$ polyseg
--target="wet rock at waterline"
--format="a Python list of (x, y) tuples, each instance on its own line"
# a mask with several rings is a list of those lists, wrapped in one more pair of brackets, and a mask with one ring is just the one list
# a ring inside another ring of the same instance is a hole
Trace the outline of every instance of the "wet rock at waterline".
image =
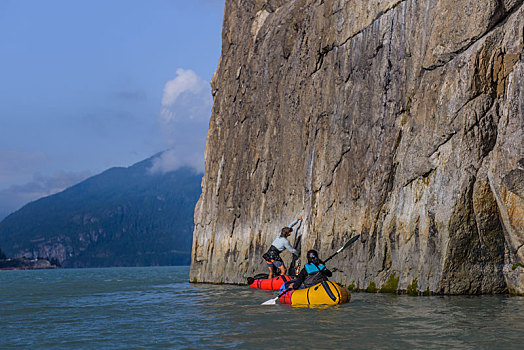
[[(379, 290), (393, 273), (398, 279), (397, 290), (413, 289), (447, 294), (524, 293), (524, 65), (524, 1), (510, 0), (455, 1), (271, 0), (236, 1), (226, 0), (222, 54), (212, 85), (214, 104), (206, 148), (206, 171), (202, 184), (203, 192), (196, 208), (190, 280), (206, 282), (243, 283), (246, 277), (267, 270), (261, 257), (280, 229), (299, 215), (304, 216), (302, 253), (314, 247), (325, 258), (348, 239), (352, 231), (361, 233), (361, 241), (329, 262), (336, 270), (333, 280), (365, 290), (373, 283)], [(284, 252), (283, 259), (289, 262), (292, 256)]]

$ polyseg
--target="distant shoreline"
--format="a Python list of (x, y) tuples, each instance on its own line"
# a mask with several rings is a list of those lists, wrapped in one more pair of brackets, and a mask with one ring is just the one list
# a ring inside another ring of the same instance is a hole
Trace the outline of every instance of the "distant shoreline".
[(56, 269), (61, 267), (52, 264), (48, 259), (39, 259), (17, 258), (10, 258), (8, 259), (4, 259), (0, 260), (0, 271), (13, 270), (34, 270), (39, 269), (37, 270), (48, 269)]
[(55, 266), (51, 266), (53, 267), (12, 267), (0, 268), (0, 271), (4, 271), (21, 270), (42, 270), (55, 269), (59, 269), (59, 267)]

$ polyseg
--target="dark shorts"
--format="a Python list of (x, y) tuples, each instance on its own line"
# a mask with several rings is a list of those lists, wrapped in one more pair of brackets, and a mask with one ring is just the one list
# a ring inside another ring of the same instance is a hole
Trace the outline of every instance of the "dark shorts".
[(272, 267), (274, 266), (278, 268), (283, 265), (283, 262), (281, 261), (276, 260), (272, 260), (268, 261), (266, 259), (266, 262), (268, 266), (268, 267)]
[(269, 250), (262, 256), (266, 262), (269, 268), (274, 266), (278, 268), (283, 265), (283, 262), (280, 256), (280, 251), (276, 248), (272, 245)]

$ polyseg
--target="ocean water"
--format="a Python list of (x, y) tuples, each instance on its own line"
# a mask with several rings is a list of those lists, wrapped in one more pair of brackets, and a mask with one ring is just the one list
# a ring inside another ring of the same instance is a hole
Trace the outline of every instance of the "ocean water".
[(188, 282), (189, 267), (153, 267), (143, 268), (72, 269), (20, 271), (0, 271), (0, 349), (219, 349), (224, 348), (257, 349), (327, 348), (362, 349), (524, 349), (524, 297), (492, 296), (415, 297), (360, 293), (353, 293), (350, 303), (333, 307), (293, 307), (285, 305), (259, 305), (274, 296), (274, 292), (250, 289), (246, 286), (192, 284)]

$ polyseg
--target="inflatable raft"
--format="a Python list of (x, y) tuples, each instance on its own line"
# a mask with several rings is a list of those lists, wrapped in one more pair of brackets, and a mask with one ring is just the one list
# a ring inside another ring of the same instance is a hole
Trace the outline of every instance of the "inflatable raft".
[(279, 297), (279, 302), (283, 304), (298, 305), (335, 305), (349, 302), (350, 298), (350, 294), (348, 289), (339, 285), (339, 284), (329, 281), (323, 281), (309, 288), (294, 290), (290, 290), (286, 292)]
[(269, 290), (279, 290), (284, 283), (292, 279), (292, 277), (285, 275), (281, 275), (270, 279), (267, 278), (263, 279), (254, 279), (254, 281), (253, 282), (249, 284), (250, 288), (262, 289)]

